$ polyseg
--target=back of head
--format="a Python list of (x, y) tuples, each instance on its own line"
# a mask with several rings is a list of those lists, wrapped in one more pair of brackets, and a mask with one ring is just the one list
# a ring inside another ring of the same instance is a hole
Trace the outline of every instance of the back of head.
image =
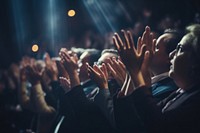
[(118, 58), (118, 54), (117, 50), (113, 49), (105, 49), (101, 52), (101, 56), (98, 60), (98, 65), (100, 65), (104, 62), (105, 63), (108, 58), (112, 58), (113, 57)]
[(101, 51), (96, 49), (86, 49), (84, 53), (87, 53), (89, 56), (89, 62), (88, 60), (89, 65), (93, 65), (93, 63), (97, 61), (101, 55)]
[(88, 74), (86, 62), (91, 66), (93, 66), (94, 62), (96, 62), (100, 56), (101, 54), (101, 52), (99, 50), (95, 49), (86, 49), (83, 53), (83, 55), (82, 53), (78, 62), (79, 70), (79, 75), (81, 82), (83, 82), (87, 80), (88, 78)]
[(191, 44), (194, 51), (194, 53), (197, 58), (196, 58), (198, 63), (199, 61), (200, 63), (200, 24), (194, 24), (189, 26), (186, 28), (186, 29), (188, 33), (186, 34), (188, 43)]
[(106, 53), (110, 53), (116, 55), (117, 58), (118, 54), (117, 50), (113, 49), (105, 49), (101, 52), (101, 56)]
[(76, 53), (78, 57), (79, 59), (82, 53), (83, 54), (85, 51), (85, 49), (81, 48), (72, 47), (71, 50), (72, 51)]
[[(191, 61), (186, 65), (190, 66), (190, 71), (188, 70), (189, 72), (190, 73), (189, 77), (192, 81), (199, 82), (200, 80), (200, 24), (193, 24), (187, 27), (186, 28), (187, 34), (185, 35), (181, 41), (182, 45), (184, 44), (185, 48), (185, 52), (187, 49), (187, 52), (189, 56), (187, 56), (189, 61)], [(184, 72), (187, 73), (188, 73), (188, 72)]]

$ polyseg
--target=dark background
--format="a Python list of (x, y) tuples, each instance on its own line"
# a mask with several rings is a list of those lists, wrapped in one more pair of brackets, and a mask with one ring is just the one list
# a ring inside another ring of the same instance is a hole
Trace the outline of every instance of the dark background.
[[(90, 10), (88, 13), (88, 7), (84, 3), (85, 0), (1, 0), (0, 4), (0, 68), (6, 68), (13, 62), (19, 61), (21, 57), (26, 54), (31, 54), (30, 49), (34, 43), (46, 45), (43, 47), (52, 52), (53, 57), (57, 55), (53, 52), (55, 45), (62, 46), (64, 43), (67, 48), (69, 40), (71, 36), (75, 36), (77, 38), (81, 37), (87, 30), (91, 29), (98, 33), (104, 34), (105, 31), (98, 30), (105, 26), (100, 27), (102, 22), (100, 20), (96, 22), (92, 18), (91, 14), (95, 14)], [(195, 13), (200, 13), (200, 4), (199, 0), (131, 0), (87, 0), (90, 2), (99, 1), (102, 5), (103, 11), (108, 7), (108, 19), (106, 19), (107, 23), (111, 21), (114, 26), (114, 31), (117, 31), (122, 28), (131, 27), (137, 20), (142, 19), (142, 13), (144, 9), (150, 10), (152, 14), (151, 19), (151, 23), (148, 25), (155, 26), (160, 19), (167, 15), (168, 15), (176, 19), (180, 19), (183, 26), (187, 25), (192, 22), (195, 16)], [(76, 13), (75, 17), (71, 18), (67, 16), (67, 11), (70, 9), (74, 9)], [(51, 19), (54, 26), (53, 31), (50, 27), (51, 27)], [(105, 25), (106, 30), (110, 32), (109, 26)], [(91, 10), (96, 7), (90, 7)], [(36, 55), (32, 53), (33, 57)]]

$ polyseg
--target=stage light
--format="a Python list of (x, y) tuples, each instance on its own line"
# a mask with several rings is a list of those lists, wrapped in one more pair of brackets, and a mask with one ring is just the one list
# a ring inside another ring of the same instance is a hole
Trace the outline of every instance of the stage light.
[(35, 52), (37, 52), (39, 50), (39, 46), (36, 44), (35, 43), (32, 47), (32, 51)]
[(131, 19), (130, 16), (126, 10), (126, 8), (121, 4), (120, 0), (115, 0), (115, 2), (107, 0), (82, 0), (83, 3), (91, 17), (100, 33), (103, 35), (104, 35), (109, 32), (115, 32), (120, 30), (121, 29), (120, 24), (121, 19), (125, 16)]
[(73, 10), (69, 10), (68, 12), (68, 16), (71, 17), (75, 16), (76, 12)]

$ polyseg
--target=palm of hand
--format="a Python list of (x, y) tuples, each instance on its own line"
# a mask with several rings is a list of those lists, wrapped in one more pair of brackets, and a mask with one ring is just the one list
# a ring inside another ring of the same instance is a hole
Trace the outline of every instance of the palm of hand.
[(95, 82), (98, 86), (100, 88), (104, 89), (106, 88), (107, 90), (108, 86), (108, 76), (105, 64), (104, 63), (102, 68), (100, 68), (97, 66), (95, 64), (93, 68), (87, 64), (88, 68), (88, 73), (90, 78), (95, 81)]

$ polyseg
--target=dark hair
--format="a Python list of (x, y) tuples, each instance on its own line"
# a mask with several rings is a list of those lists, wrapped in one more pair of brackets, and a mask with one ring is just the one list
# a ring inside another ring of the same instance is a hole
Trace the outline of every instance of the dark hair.
[(197, 56), (198, 60), (199, 63), (200, 59), (200, 24), (193, 24), (187, 27), (186, 28), (186, 29), (188, 33), (188, 34), (185, 35), (188, 36), (187, 39), (192, 46), (195, 54)]
[(79, 59), (81, 55), (81, 54), (85, 52), (86, 49), (82, 48), (80, 48), (72, 47), (71, 50), (72, 51), (76, 53), (78, 57)]
[(88, 61), (89, 65), (93, 65), (93, 63), (97, 61), (100, 57), (101, 55), (101, 51), (96, 49), (85, 49), (85, 53), (86, 51), (89, 55), (89, 63)]
[(170, 34), (173, 36), (171, 38), (167, 40), (166, 45), (166, 50), (167, 54), (171, 53), (177, 46), (178, 42), (179, 43), (183, 36), (182, 32), (174, 29), (166, 29), (164, 32), (164, 34)]
[(118, 51), (114, 49), (105, 49), (101, 52), (101, 56), (102, 55), (106, 53), (111, 53), (116, 55), (117, 58), (118, 54)]

